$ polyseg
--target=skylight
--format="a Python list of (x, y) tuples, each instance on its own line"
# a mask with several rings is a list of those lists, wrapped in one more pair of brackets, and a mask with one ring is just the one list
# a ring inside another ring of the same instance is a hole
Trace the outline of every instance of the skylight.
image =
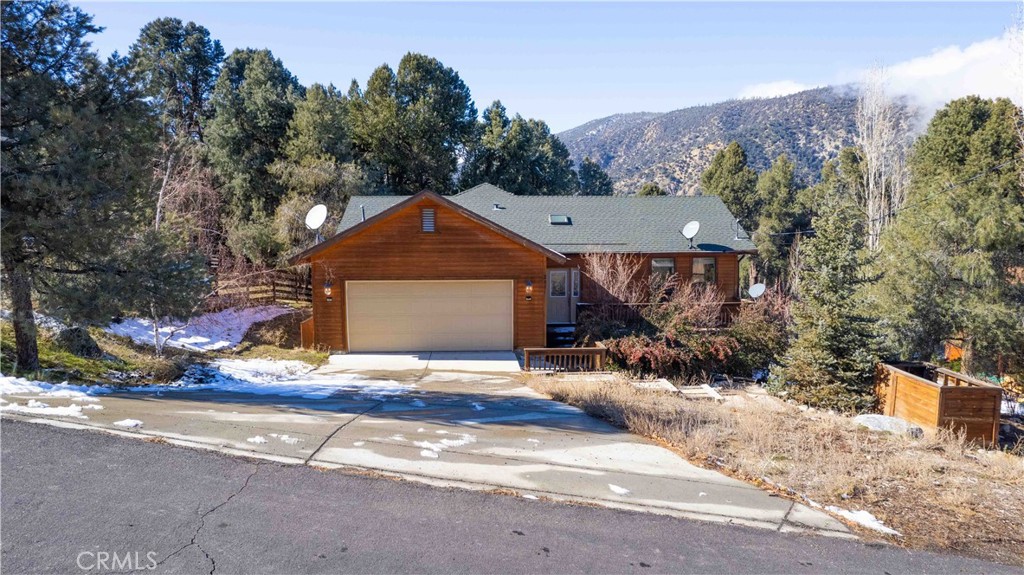
[(572, 221), (570, 216), (566, 215), (554, 214), (549, 214), (549, 223), (552, 225), (572, 225)]

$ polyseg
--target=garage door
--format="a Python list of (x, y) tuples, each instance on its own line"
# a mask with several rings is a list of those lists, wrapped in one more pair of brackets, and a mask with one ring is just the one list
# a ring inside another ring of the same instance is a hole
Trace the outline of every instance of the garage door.
[(347, 316), (349, 331), (349, 350), (353, 352), (388, 351), (436, 351), (511, 350), (513, 345), (513, 282), (509, 280), (492, 281), (414, 281), (392, 282), (346, 281)]

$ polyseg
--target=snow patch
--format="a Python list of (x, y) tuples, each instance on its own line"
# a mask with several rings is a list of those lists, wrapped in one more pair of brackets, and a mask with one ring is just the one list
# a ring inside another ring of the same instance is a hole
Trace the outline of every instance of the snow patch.
[(897, 536), (903, 536), (899, 532), (884, 525), (884, 523), (878, 519), (869, 512), (865, 510), (852, 511), (846, 510), (833, 506), (827, 506), (825, 509), (861, 526), (887, 534)]
[(126, 428), (133, 429), (140, 428), (144, 425), (142, 421), (134, 419), (125, 419), (113, 423), (113, 425)]
[(425, 407), (428, 405), (426, 403), (421, 400), (416, 400), (410, 401), (410, 405), (414, 407), (421, 408)]
[(428, 449), (424, 449), (420, 451), (420, 455), (423, 457), (432, 458), (438, 458), (439, 456), (437, 452)]
[(619, 495), (626, 495), (630, 493), (630, 490), (613, 484), (608, 484), (609, 489), (613, 492)]
[(364, 441), (357, 441), (353, 443), (353, 446), (360, 447), (366, 444), (365, 443)]
[(21, 405), (17, 403), (6, 403), (0, 407), (0, 411), (10, 413), (14, 413), (28, 415), (44, 415), (70, 417), (82, 419), (89, 419), (82, 412), (82, 406), (77, 404), (64, 407), (51, 407), (47, 404), (35, 400), (31, 400), (25, 405)]
[(413, 442), (414, 446), (422, 448), (425, 451), (429, 451), (437, 453), (449, 448), (464, 446), (476, 442), (476, 437), (470, 434), (460, 433), (457, 439), (445, 438), (437, 442), (423, 441), (419, 441)]
[(474, 411), (481, 411), (487, 409), (481, 404), (476, 402), (472, 402), (472, 407)]
[(258, 436), (251, 437), (246, 439), (247, 442), (255, 444), (264, 444), (269, 442), (264, 436), (256, 435)]
[(58, 384), (53, 384), (45, 382), (28, 380), (23, 378), (0, 376), (0, 395), (12, 395), (31, 394), (46, 397), (64, 398), (82, 401), (99, 401), (91, 396), (111, 393), (113, 389), (109, 387), (101, 386), (73, 385), (66, 382)]
[(408, 393), (416, 385), (399, 383), (392, 380), (370, 379), (360, 374), (337, 374), (323, 375), (310, 373), (315, 368), (304, 362), (293, 360), (245, 359), (219, 359), (207, 365), (193, 365), (179, 381), (169, 386), (141, 386), (128, 389), (135, 392), (213, 390), (226, 392), (265, 395), (296, 396), (308, 399), (323, 399), (339, 392), (357, 393), (377, 398)]
[[(201, 351), (208, 351), (232, 348), (239, 344), (247, 330), (255, 323), (269, 320), (294, 311), (290, 308), (279, 306), (261, 306), (245, 308), (231, 308), (199, 316), (183, 328), (181, 323), (173, 323), (160, 328), (160, 339), (167, 338), (166, 346)], [(153, 345), (153, 324), (151, 320), (140, 318), (128, 318), (104, 328), (108, 332), (130, 338), (137, 343), (149, 345)]]

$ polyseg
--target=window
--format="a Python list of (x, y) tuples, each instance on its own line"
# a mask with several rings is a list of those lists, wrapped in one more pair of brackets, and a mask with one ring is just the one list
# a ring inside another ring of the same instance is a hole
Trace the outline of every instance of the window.
[(692, 283), (704, 283), (712, 285), (717, 283), (716, 263), (715, 258), (711, 257), (693, 258), (692, 273)]
[(580, 270), (576, 269), (572, 269), (572, 297), (577, 298), (580, 296)]
[(552, 271), (550, 274), (549, 295), (552, 297), (566, 297), (567, 293), (567, 274), (565, 270), (561, 270), (559, 271)]
[(432, 208), (423, 208), (421, 211), (421, 228), (423, 232), (435, 232), (435, 210)]
[(652, 258), (652, 275), (658, 276), (656, 275), (668, 276), (675, 273), (675, 260), (672, 258)]

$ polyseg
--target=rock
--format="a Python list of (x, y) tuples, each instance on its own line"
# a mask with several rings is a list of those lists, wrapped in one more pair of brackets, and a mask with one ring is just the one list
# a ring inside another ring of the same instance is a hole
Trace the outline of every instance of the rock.
[(63, 350), (80, 357), (91, 358), (101, 358), (104, 354), (96, 342), (85, 328), (81, 327), (68, 327), (58, 332), (54, 339), (56, 346)]
[(855, 417), (854, 422), (873, 431), (886, 432), (918, 438), (922, 437), (923, 433), (923, 428), (898, 418), (876, 414), (863, 414)]

